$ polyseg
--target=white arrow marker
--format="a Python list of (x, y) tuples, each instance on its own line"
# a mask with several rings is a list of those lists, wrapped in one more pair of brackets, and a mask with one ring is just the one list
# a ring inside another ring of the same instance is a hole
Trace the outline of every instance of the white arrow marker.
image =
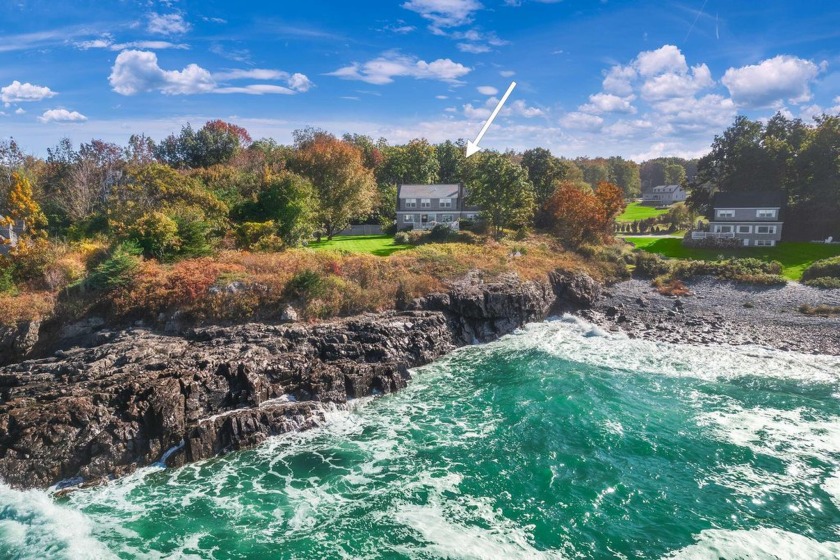
[(506, 101), (516, 86), (516, 82), (512, 82), (484, 125), (474, 141), (468, 141), (466, 149), (466, 157), (469, 157), (481, 149), (478, 145)]

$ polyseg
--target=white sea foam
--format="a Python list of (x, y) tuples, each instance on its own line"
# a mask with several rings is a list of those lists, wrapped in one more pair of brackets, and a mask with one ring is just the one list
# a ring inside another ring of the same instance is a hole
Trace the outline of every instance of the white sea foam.
[(0, 557), (11, 559), (57, 558), (70, 560), (101, 559), (117, 558), (112, 552), (92, 535), (92, 523), (84, 514), (69, 508), (58, 505), (44, 492), (32, 490), (26, 491), (17, 491), (0, 482)]
[(840, 542), (820, 542), (805, 536), (772, 528), (762, 528), (751, 530), (726, 530), (712, 529), (701, 532), (695, 544), (669, 554), (664, 557), (670, 560), (719, 560), (723, 558), (743, 560), (775, 560), (786, 559), (809, 560), (827, 560), (840, 558)]

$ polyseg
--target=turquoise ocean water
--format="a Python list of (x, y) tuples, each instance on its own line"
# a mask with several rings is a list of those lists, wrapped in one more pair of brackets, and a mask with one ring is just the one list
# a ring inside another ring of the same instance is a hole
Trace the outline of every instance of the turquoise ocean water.
[(41, 491), (20, 492), (0, 484), (0, 558), (308, 558), (503, 559), (650, 558), (701, 559), (840, 558), (840, 359), (748, 348), (674, 346), (611, 336), (577, 319), (566, 318), (530, 326), (493, 344), (463, 349), (416, 372), (409, 388), (398, 394), (359, 402), (349, 411), (332, 411), (326, 428), (274, 438), (259, 448), (175, 469), (148, 468), (104, 487), (77, 492), (58, 500)]

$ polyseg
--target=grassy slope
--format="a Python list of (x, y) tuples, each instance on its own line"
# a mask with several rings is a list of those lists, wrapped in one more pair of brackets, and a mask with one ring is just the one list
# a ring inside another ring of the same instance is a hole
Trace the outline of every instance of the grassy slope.
[(344, 250), (353, 253), (358, 253), (369, 254), (377, 256), (389, 256), (395, 252), (404, 250), (411, 249), (412, 245), (400, 245), (395, 243), (392, 236), (384, 235), (371, 235), (369, 236), (335, 236), (332, 240), (328, 241), (325, 239), (317, 243), (310, 243), (309, 247), (318, 250), (330, 249), (333, 250)]
[(657, 209), (650, 206), (644, 206), (640, 203), (634, 202), (629, 204), (628, 204), (624, 212), (615, 219), (619, 222), (630, 222), (658, 216), (667, 213), (669, 209)]
[(790, 280), (799, 280), (804, 270), (814, 261), (840, 255), (840, 245), (830, 245), (794, 242), (784, 242), (776, 247), (758, 248), (748, 248), (724, 251), (713, 249), (699, 249), (683, 247), (681, 239), (665, 238), (625, 237), (627, 241), (632, 243), (638, 248), (668, 257), (684, 259), (703, 260), (718, 260), (721, 255), (725, 257), (748, 257), (757, 258), (768, 261), (775, 260), (780, 262), (784, 266), (783, 275)]

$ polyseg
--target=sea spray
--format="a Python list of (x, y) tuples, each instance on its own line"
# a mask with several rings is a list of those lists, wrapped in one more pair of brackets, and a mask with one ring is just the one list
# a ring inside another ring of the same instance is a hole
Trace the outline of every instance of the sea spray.
[[(62, 519), (69, 519), (88, 550), (107, 551), (120, 557), (473, 558), (697, 558), (839, 557), (840, 525), (840, 358), (771, 351), (760, 347), (680, 346), (635, 340), (601, 331), (577, 318), (567, 318), (528, 326), (494, 344), (464, 348), (436, 363), (413, 372), (414, 381), (402, 392), (325, 411), (326, 423), (319, 429), (272, 438), (258, 448), (173, 469), (149, 468), (99, 488), (77, 491), (55, 502), (35, 493), (49, 523), (8, 507), (20, 500), (12, 489), (0, 494), (5, 517), (18, 524), (3, 532), (4, 547), (17, 542), (19, 558), (43, 545), (42, 554), (74, 545), (62, 536)], [(53, 532), (52, 540), (35, 538), (39, 531)]]

